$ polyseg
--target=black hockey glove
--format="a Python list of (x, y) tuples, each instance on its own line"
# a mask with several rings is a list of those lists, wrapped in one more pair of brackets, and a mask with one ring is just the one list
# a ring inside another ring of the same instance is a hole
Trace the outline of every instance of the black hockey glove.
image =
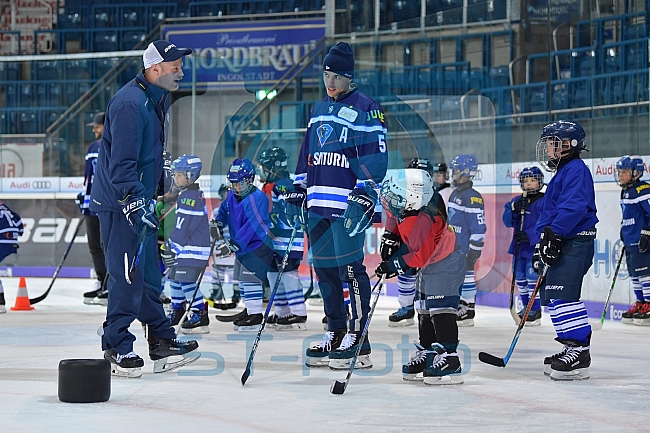
[(127, 204), (122, 208), (123, 213), (136, 233), (141, 233), (141, 230), (146, 230), (146, 237), (155, 234), (159, 226), (159, 221), (155, 215), (154, 203), (153, 200), (147, 200), (142, 197), (137, 196), (133, 197), (129, 196), (124, 200)]
[(79, 209), (83, 215), (84, 209), (85, 194), (84, 192), (80, 192), (75, 199), (75, 203), (78, 205)]
[(235, 253), (239, 251), (240, 250), (240, 246), (233, 240), (230, 238), (224, 238), (224, 240), (225, 244), (230, 251), (230, 252)]
[(303, 188), (295, 185), (293, 191), (289, 191), (279, 198), (284, 199), (286, 217), (291, 226), (295, 226), (298, 222), (305, 230), (307, 226), (306, 215), (307, 217), (307, 191)]
[(388, 231), (385, 231), (381, 238), (380, 249), (380, 253), (382, 261), (386, 261), (398, 250), (401, 245), (401, 239), (399, 235)]
[(527, 198), (521, 197), (513, 202), (512, 201), (511, 207), (512, 211), (518, 214), (521, 214), (526, 211), (529, 205), (529, 199)]
[(371, 226), (378, 197), (377, 193), (374, 188), (374, 183), (368, 181), (361, 187), (355, 187), (348, 196), (347, 203), (347, 207), (343, 215), (344, 219), (344, 227), (349, 236), (352, 237), (364, 232)]
[(469, 241), (469, 248), (466, 255), (466, 261), (467, 269), (473, 269), (477, 260), (481, 255), (482, 249), (484, 242)]
[(530, 243), (529, 238), (525, 231), (516, 231), (514, 235), (514, 239), (518, 244), (525, 243)]
[(378, 265), (378, 266), (375, 271), (375, 274), (379, 277), (384, 276), (386, 280), (387, 279), (393, 278), (397, 276), (398, 274), (397, 272), (393, 272), (389, 269), (388, 264), (385, 260)]
[(531, 261), (534, 271), (539, 275), (541, 267), (540, 264), (541, 264), (540, 253), (540, 245), (538, 242), (535, 246), (534, 253)]
[(170, 268), (174, 265), (175, 259), (175, 255), (169, 243), (170, 242), (166, 242), (160, 246), (160, 256), (166, 268)]
[(212, 240), (216, 239), (217, 241), (221, 239), (223, 239), (223, 234), (224, 226), (222, 222), (215, 219), (214, 219), (209, 222), (210, 229), (210, 236)]
[(564, 236), (555, 234), (551, 228), (547, 226), (543, 230), (540, 236), (539, 251), (540, 260), (545, 264), (550, 267), (556, 264), (560, 257), (561, 249), (564, 238)]
[(638, 248), (640, 253), (644, 253), (647, 252), (650, 247), (650, 227), (645, 227), (641, 230), (639, 239)]

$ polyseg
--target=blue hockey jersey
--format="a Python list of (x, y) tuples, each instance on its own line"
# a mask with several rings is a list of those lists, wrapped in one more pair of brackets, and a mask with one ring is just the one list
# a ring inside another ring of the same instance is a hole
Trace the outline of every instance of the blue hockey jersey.
[(16, 253), (19, 247), (18, 242), (18, 238), (23, 234), (24, 230), (23, 223), (21, 217), (10, 209), (4, 202), (0, 201), (0, 261), (4, 260), (4, 258), (11, 254)]
[(225, 201), (221, 204), (217, 213), (216, 220), (219, 221), (229, 228), (230, 238), (239, 246), (240, 250), (236, 252), (237, 258), (258, 249), (265, 243), (272, 249), (272, 244), (269, 236), (271, 223), (269, 213), (269, 201), (265, 193), (256, 188), (253, 192), (239, 200), (232, 190), (229, 191)]
[(201, 268), (206, 267), (210, 253), (210, 235), (206, 203), (203, 192), (199, 188), (198, 184), (192, 184), (186, 189), (181, 191), (177, 199), (175, 215), (176, 217), (174, 229), (170, 233), (169, 240), (175, 255), (175, 266), (187, 266)]
[(622, 210), (622, 216), (621, 231), (623, 240), (626, 247), (637, 245), (640, 237), (640, 231), (645, 227), (650, 226), (650, 184), (639, 180), (632, 186), (621, 191), (620, 203)]
[(92, 190), (92, 185), (96, 163), (98, 155), (101, 139), (98, 139), (90, 144), (85, 157), (85, 168), (84, 183), (85, 187), (84, 196), (84, 201), (81, 205), (82, 213), (85, 215), (89, 214), (96, 215), (95, 213), (90, 211), (89, 207), (91, 190)]
[[(528, 195), (529, 204), (527, 208), (524, 212), (522, 229), (528, 237), (529, 243), (521, 242), (519, 248), (519, 258), (532, 258), (534, 253), (534, 246), (539, 241), (539, 237), (535, 232), (535, 227), (540, 213), (542, 200), (544, 195), (543, 193), (538, 193), (533, 195)], [(522, 197), (521, 193), (506, 204), (502, 219), (506, 227), (513, 227), (515, 231), (519, 230), (521, 220), (521, 214), (512, 211), (512, 204)], [(513, 237), (508, 252), (510, 254), (514, 254), (516, 249), (516, 243)]]
[(475, 245), (484, 243), (487, 228), (484, 219), (484, 205), (482, 195), (472, 188), (473, 183), (470, 181), (460, 185), (451, 192), (447, 206), (448, 214), (448, 222), (454, 229), (458, 243), (463, 254), (467, 254), (469, 247), (470, 241), (473, 241), (477, 250), (481, 250), (482, 246)]
[(555, 234), (570, 237), (594, 227), (598, 221), (596, 214), (595, 195), (593, 180), (591, 173), (585, 163), (579, 158), (575, 158), (560, 167), (547, 186), (535, 232), (538, 236), (543, 231), (544, 227), (549, 226)]
[[(386, 129), (383, 109), (378, 103), (354, 87), (335, 103), (328, 96), (314, 107), (298, 158), (295, 183), (307, 189), (307, 203), (309, 211), (328, 219), (335, 219), (342, 216), (347, 206), (347, 199), (350, 192), (360, 181), (371, 180), (379, 184), (386, 175), (388, 160), (386, 145)], [(376, 212), (381, 212), (381, 205), (378, 200)]]
[[(284, 198), (287, 191), (293, 191), (293, 181), (289, 178), (278, 179), (275, 183), (269, 183), (265, 184), (264, 192), (269, 190), (267, 195), (270, 194), (272, 205), (270, 217), (271, 223), (271, 234), (274, 251), (282, 257), (285, 255), (292, 232), (293, 228), (288, 222), (286, 215)], [(298, 228), (289, 254), (289, 258), (294, 259), (302, 259), (304, 252), (305, 245), (304, 238), (304, 232), (302, 228)]]

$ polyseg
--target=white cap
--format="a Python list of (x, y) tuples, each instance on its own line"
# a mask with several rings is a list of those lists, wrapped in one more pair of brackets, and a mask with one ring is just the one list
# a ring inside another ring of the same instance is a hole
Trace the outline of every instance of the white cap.
[(153, 65), (164, 62), (169, 62), (174, 61), (184, 56), (192, 53), (192, 49), (182, 48), (178, 48), (171, 42), (163, 40), (158, 40), (149, 44), (143, 55), (144, 70)]

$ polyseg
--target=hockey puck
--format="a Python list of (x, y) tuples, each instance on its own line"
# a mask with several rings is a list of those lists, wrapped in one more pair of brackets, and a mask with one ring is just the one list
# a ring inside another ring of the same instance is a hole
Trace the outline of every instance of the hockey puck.
[(60, 401), (72, 403), (91, 403), (109, 401), (111, 390), (111, 371), (110, 362), (104, 359), (68, 359), (60, 361), (58, 371), (58, 397)]
[(332, 385), (330, 391), (332, 394), (341, 395), (345, 392), (346, 387), (346, 383), (335, 380)]

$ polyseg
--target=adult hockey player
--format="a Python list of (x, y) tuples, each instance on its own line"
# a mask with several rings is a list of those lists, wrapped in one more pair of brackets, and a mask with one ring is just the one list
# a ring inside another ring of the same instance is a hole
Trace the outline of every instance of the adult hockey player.
[(161, 256), (167, 268), (171, 287), (171, 321), (173, 326), (178, 324), (185, 311), (183, 307), (185, 302), (194, 302), (189, 306), (190, 314), (181, 326), (183, 334), (206, 334), (210, 332), (206, 305), (201, 290), (197, 286), (199, 277), (207, 266), (210, 256), (210, 234), (205, 196), (197, 183), (202, 167), (201, 159), (194, 155), (184, 155), (173, 161), (171, 168), (173, 175), (173, 182), (179, 191), (176, 206), (174, 229), (161, 249)]
[[(19, 247), (18, 242), (18, 238), (23, 234), (24, 229), (21, 217), (10, 209), (4, 202), (0, 201), (0, 233), (2, 233), (2, 238), (0, 238), (0, 263), (8, 256), (17, 252)], [(0, 313), (6, 313), (4, 290), (2, 282), (0, 280)]]
[[(524, 167), (519, 174), (519, 182), (523, 193), (513, 198), (510, 202), (506, 203), (502, 219), (506, 227), (511, 227), (515, 228), (508, 253), (513, 255), (513, 271), (516, 285), (520, 294), (521, 301), (525, 310), (537, 280), (537, 275), (532, 265), (532, 259), (534, 251), (534, 246), (539, 240), (535, 230), (544, 194), (540, 192), (544, 184), (544, 175), (538, 167)], [(526, 321), (525, 326), (541, 326), (542, 311), (538, 293)], [(522, 318), (524, 310), (518, 313)]]
[[(387, 169), (386, 133), (384, 113), (380, 105), (362, 92), (351, 82), (354, 76), (354, 53), (347, 43), (341, 42), (330, 49), (323, 62), (323, 76), (327, 97), (314, 106), (298, 158), (296, 172), (296, 190), (287, 195), (287, 211), (292, 225), (297, 217), (308, 227), (310, 247), (327, 318), (328, 331), (320, 342), (307, 350), (308, 364), (314, 366), (329, 364), (331, 368), (347, 368), (358, 344), (363, 344), (357, 365), (366, 368), (371, 367), (369, 342), (359, 342), (370, 308), (370, 282), (363, 263), (365, 231), (371, 225), (375, 212), (381, 210), (375, 188), (384, 177)], [(348, 285), (351, 301), (351, 317), (347, 334), (347, 316), (343, 296), (343, 284)], [(303, 209), (308, 209), (308, 222), (304, 214)]]
[(589, 378), (591, 329), (584, 303), (580, 300), (583, 277), (592, 265), (597, 222), (594, 187), (591, 173), (586, 165), (580, 158), (580, 153), (586, 149), (585, 143), (586, 133), (577, 122), (560, 120), (544, 127), (536, 148), (537, 160), (544, 169), (555, 174), (548, 184), (535, 230), (541, 239), (536, 246), (532, 264), (539, 272), (546, 265), (548, 270), (541, 288), (542, 304), (547, 305), (557, 336), (556, 340), (565, 345), (561, 352), (544, 359), (545, 373), (555, 380), (568, 380), (585, 379)]
[[(272, 286), (278, 277), (280, 265), (286, 252), (293, 228), (286, 217), (284, 201), (287, 193), (293, 190), (293, 183), (287, 170), (288, 156), (282, 148), (276, 146), (263, 151), (258, 158), (260, 171), (260, 178), (264, 183), (262, 191), (266, 193), (270, 201), (271, 236), (275, 253), (268, 276), (269, 281)], [(307, 315), (305, 301), (298, 269), (304, 253), (304, 231), (301, 227), (296, 233), (274, 300), (275, 316), (269, 318), (269, 324), (275, 325), (277, 330), (306, 330)]]
[(254, 186), (255, 170), (250, 160), (237, 158), (232, 163), (226, 176), (231, 185), (226, 201), (221, 204), (213, 225), (213, 231), (229, 228), (230, 237), (225, 239), (227, 245), (236, 256), (235, 274), (234, 278), (238, 281), (243, 301), (248, 315), (234, 321), (236, 331), (257, 331), (263, 320), (262, 307), (262, 299), (263, 293), (262, 282), (267, 276), (273, 257), (272, 243), (269, 236), (271, 223), (269, 216), (269, 201), (265, 193)]
[(476, 289), (475, 272), (475, 264), (481, 254), (484, 245), (486, 229), (484, 218), (484, 205), (482, 195), (474, 189), (472, 180), (478, 171), (478, 163), (476, 157), (470, 154), (462, 154), (455, 157), (450, 163), (453, 184), (455, 188), (449, 196), (448, 209), (449, 224), (453, 227), (461, 250), (466, 257), (466, 272), (463, 284), (461, 298), (458, 310), (458, 326), (474, 326)]
[(386, 230), (399, 242), (396, 251), (378, 266), (375, 272), (378, 276), (385, 275), (388, 279), (412, 269), (419, 269), (417, 286), (418, 292), (416, 307), (418, 311), (420, 344), (416, 344), (416, 351), (409, 363), (403, 366), (404, 380), (417, 380), (419, 372), (427, 385), (463, 384), (460, 362), (456, 351), (458, 344), (458, 328), (456, 314), (460, 298), (460, 288), (465, 275), (466, 260), (456, 243), (456, 238), (442, 213), (430, 201), (434, 195), (431, 177), (426, 170), (410, 168), (395, 173), (381, 185), (382, 204), (387, 212)]
[[(103, 328), (102, 343), (105, 358), (111, 362), (113, 374), (139, 378), (144, 361), (133, 351), (134, 335), (128, 331), (130, 325), (136, 318), (147, 327), (150, 357), (154, 362), (154, 372), (161, 373), (194, 361), (198, 358), (183, 356), (199, 347), (197, 341), (179, 342), (163, 310), (161, 298), (161, 274), (157, 250), (157, 231), (159, 222), (154, 214), (153, 199), (165, 191), (157, 191), (163, 181), (163, 154), (166, 142), (165, 137), (168, 120), (168, 92), (177, 90), (182, 76), (182, 57), (191, 53), (190, 49), (180, 49), (167, 41), (159, 40), (149, 44), (143, 55), (144, 69), (112, 97), (107, 106), (104, 132), (99, 152), (91, 197), (90, 210), (98, 214), (105, 249), (109, 294), (106, 321)], [(134, 273), (129, 272), (132, 265), (137, 263)]]
[(84, 304), (93, 304), (106, 306), (108, 302), (108, 292), (104, 286), (106, 274), (105, 258), (100, 231), (99, 220), (96, 214), (90, 211), (89, 206), (95, 167), (104, 127), (104, 123), (105, 115), (103, 111), (95, 115), (93, 121), (85, 126), (91, 126), (96, 139), (89, 145), (85, 159), (85, 171), (84, 180), (85, 190), (78, 195), (76, 201), (80, 208), (81, 212), (84, 216), (89, 250), (93, 264), (97, 279), (93, 285), (93, 290), (83, 294)]
[(621, 323), (650, 326), (650, 184), (640, 180), (644, 172), (644, 163), (640, 156), (634, 155), (625, 155), (616, 162), (615, 179), (617, 183), (621, 188), (620, 203), (622, 210), (621, 239), (625, 246), (626, 261), (636, 301), (622, 316)]

